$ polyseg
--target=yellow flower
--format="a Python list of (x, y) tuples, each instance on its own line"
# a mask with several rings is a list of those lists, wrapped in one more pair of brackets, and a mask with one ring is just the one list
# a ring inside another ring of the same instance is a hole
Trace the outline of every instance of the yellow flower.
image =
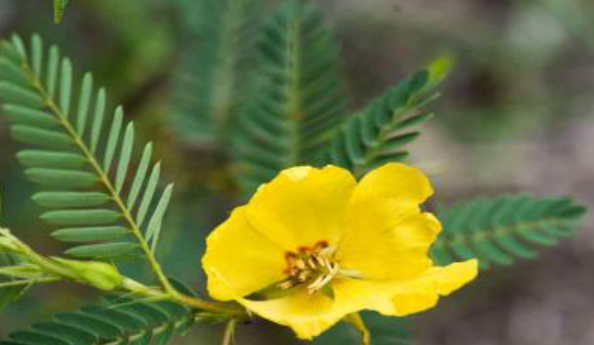
[(235, 300), (262, 317), (292, 328), (300, 338), (312, 339), (347, 315), (364, 309), (377, 311), (383, 315), (404, 316), (434, 307), (440, 295), (448, 295), (477, 276), (477, 261), (471, 260), (442, 267), (435, 266), (426, 253), (442, 227), (432, 214), (421, 211), (420, 206), (433, 192), (428, 180), (419, 170), (402, 164), (391, 163), (370, 172), (358, 183), (347, 170), (332, 166), (321, 169), (309, 167), (296, 167), (284, 170), (268, 184), (263, 185), (246, 205), (237, 208), (207, 239), (207, 250), (202, 262), (208, 277), (208, 290), (213, 298), (224, 301)]

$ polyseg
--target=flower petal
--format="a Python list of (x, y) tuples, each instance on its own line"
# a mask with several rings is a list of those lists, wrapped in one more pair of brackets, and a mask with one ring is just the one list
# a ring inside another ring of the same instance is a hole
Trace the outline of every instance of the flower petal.
[[(371, 217), (367, 219), (356, 217), (349, 222), (347, 234), (341, 243), (336, 256), (342, 267), (357, 271), (367, 279), (408, 279), (431, 267), (432, 262), (427, 253), (429, 248), (441, 230), (441, 224), (432, 214), (409, 210), (400, 215), (395, 211), (396, 216), (390, 218), (386, 216)], [(381, 203), (376, 210), (382, 208)]]
[(425, 201), (433, 192), (428, 180), (420, 170), (400, 163), (390, 163), (368, 173), (357, 185), (348, 208), (347, 219), (347, 229), (338, 249), (337, 257), (345, 268), (357, 270), (367, 278), (378, 279), (402, 279), (410, 277), (430, 267), (431, 261), (425, 253), (441, 228), (439, 223), (432, 215), (419, 213), (419, 204)]
[(247, 206), (247, 212), (248, 218), (253, 227), (272, 240), (288, 250), (294, 251), (301, 246), (312, 246), (323, 240), (336, 244), (344, 231), (344, 218), (348, 202), (356, 184), (354, 177), (347, 170), (332, 166), (328, 166), (322, 169), (307, 167), (297, 167), (284, 170), (271, 182), (262, 186), (252, 198)]
[(290, 327), (294, 330), (298, 337), (302, 339), (311, 339), (329, 328), (341, 319), (345, 314), (333, 308), (333, 300), (329, 297), (321, 293), (308, 294), (306, 289), (300, 289), (293, 294), (282, 298), (264, 301), (253, 301), (245, 299), (237, 300), (249, 310), (262, 317), (282, 325)]
[(383, 199), (387, 199), (399, 205), (403, 208), (413, 207), (422, 203), (433, 194), (433, 190), (427, 178), (419, 169), (400, 163), (388, 163), (366, 174), (359, 183), (353, 196), (353, 200), (354, 204), (365, 203), (370, 200)]
[(202, 263), (208, 277), (207, 284), (209, 294), (214, 298), (220, 300), (229, 300), (249, 294), (267, 287), (274, 283), (284, 279), (284, 271), (285, 266), (284, 255), (285, 251), (267, 238), (252, 228), (248, 222), (245, 212), (245, 207), (239, 207), (234, 210), (231, 216), (208, 236), (206, 253), (202, 259)]
[(475, 259), (442, 267), (432, 267), (418, 277), (404, 281), (394, 281), (390, 282), (347, 279), (338, 279), (332, 283), (336, 304), (341, 304), (341, 310), (355, 310), (369, 309), (377, 311), (385, 315), (402, 316), (423, 311), (435, 306), (440, 296), (445, 296), (458, 289), (475, 278), (478, 272), (478, 263)]

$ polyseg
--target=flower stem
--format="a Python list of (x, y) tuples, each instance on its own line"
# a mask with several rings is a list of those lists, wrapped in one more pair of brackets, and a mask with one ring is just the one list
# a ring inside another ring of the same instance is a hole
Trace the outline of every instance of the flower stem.
[(130, 278), (125, 277), (120, 287), (125, 290), (129, 291), (133, 293), (157, 299), (170, 300), (204, 311), (212, 312), (225, 315), (228, 318), (241, 317), (247, 315), (244, 309), (231, 304), (218, 303), (206, 301), (199, 298), (187, 296), (176, 291), (164, 291), (146, 286)]
[(236, 327), (237, 319), (233, 318), (228, 321), (228, 322), (225, 328), (224, 334), (223, 337), (222, 345), (229, 345), (233, 344), (234, 340), (234, 335)]

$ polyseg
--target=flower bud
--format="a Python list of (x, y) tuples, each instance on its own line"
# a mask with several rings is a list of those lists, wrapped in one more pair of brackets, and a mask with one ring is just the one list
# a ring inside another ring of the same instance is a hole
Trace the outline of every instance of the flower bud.
[(21, 247), (19, 241), (11, 235), (9, 230), (0, 228), (0, 251), (17, 252), (21, 252)]
[(51, 258), (56, 262), (71, 272), (70, 278), (74, 279), (81, 282), (87, 283), (101, 290), (112, 290), (116, 288), (121, 284), (123, 279), (115, 266), (106, 263), (93, 261), (84, 261), (70, 260), (59, 258)]

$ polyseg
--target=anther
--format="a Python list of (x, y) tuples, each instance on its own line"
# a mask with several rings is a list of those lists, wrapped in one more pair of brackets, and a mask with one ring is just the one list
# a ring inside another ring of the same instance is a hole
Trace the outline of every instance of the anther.
[(306, 268), (306, 264), (303, 259), (299, 259), (295, 262), (295, 266), (296, 266), (300, 269), (302, 270)]
[[(287, 280), (277, 285), (282, 289), (288, 289), (296, 286), (300, 284), (307, 284), (307, 291), (311, 294), (323, 288), (332, 281), (332, 279), (338, 276), (343, 276), (343, 272), (338, 264), (331, 259), (336, 251), (336, 246), (330, 246), (327, 241), (319, 241), (311, 247), (302, 246), (297, 248), (296, 252), (286, 252), (285, 257), (287, 267), (284, 272), (289, 276)], [(356, 272), (346, 271), (349, 277), (355, 276)]]

